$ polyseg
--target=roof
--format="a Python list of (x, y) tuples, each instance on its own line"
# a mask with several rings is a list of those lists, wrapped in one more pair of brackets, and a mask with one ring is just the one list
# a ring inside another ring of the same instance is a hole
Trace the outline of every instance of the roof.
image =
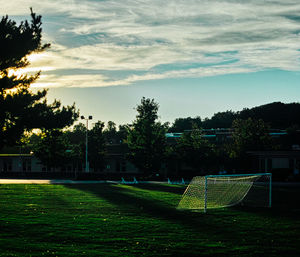
[(276, 158), (285, 157), (300, 157), (300, 151), (298, 150), (290, 150), (288, 151), (248, 151), (247, 153), (251, 155), (265, 157), (278, 157)]
[(29, 157), (34, 155), (32, 154), (24, 154), (20, 153), (22, 154), (0, 154), (0, 157)]

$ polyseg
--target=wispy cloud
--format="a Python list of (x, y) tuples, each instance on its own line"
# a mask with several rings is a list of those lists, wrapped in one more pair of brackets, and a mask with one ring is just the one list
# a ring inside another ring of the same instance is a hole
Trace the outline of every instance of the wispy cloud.
[[(143, 80), (148, 80), (172, 78), (214, 76), (224, 74), (251, 72), (269, 69), (299, 71), (300, 25), (300, 2), (296, 0), (273, 0), (266, 1), (254, 0), (245, 2), (230, 0), (217, 1), (199, 0), (171, 0), (163, 2), (159, 0), (135, 0), (109, 1), (75, 0), (71, 1), (53, 0), (48, 0), (37, 2), (33, 0), (23, 1), (17, 0), (12, 3), (6, 1), (2, 6), (2, 11), (10, 15), (28, 15), (28, 7), (32, 6), (36, 12), (43, 15), (45, 39), (52, 42), (52, 48), (40, 59), (33, 62), (33, 67), (46, 67), (53, 70), (44, 72), (45, 76), (37, 82), (36, 86), (77, 87), (128, 85)], [(81, 69), (83, 74), (70, 74), (75, 69)], [(120, 80), (119, 75), (123, 72), (124, 76)]]

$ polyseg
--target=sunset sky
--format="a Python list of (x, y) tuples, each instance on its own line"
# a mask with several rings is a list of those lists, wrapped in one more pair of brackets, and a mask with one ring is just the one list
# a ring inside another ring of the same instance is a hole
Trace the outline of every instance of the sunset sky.
[(25, 19), (30, 19), (30, 7), (43, 17), (43, 40), (53, 46), (41, 55), (31, 57), (32, 64), (27, 71), (32, 72), (42, 69), (42, 76), (33, 87), (37, 88), (44, 87), (49, 88), (49, 100), (60, 99), (64, 105), (75, 103), (83, 115), (93, 115), (95, 121), (99, 120), (106, 121), (111, 120), (119, 124), (129, 123), (135, 118), (136, 112), (134, 108), (143, 96), (155, 99), (160, 105), (159, 114), (162, 121), (174, 122), (174, 118), (192, 116), (210, 117), (216, 112), (230, 110), (236, 111), (246, 107), (252, 107), (276, 101), (289, 102), (300, 102), (300, 0), (213, 0), (120, 0), (116, 1), (102, 0), (17, 0), (9, 1), (0, 0), (0, 15), (7, 15), (18, 22)]

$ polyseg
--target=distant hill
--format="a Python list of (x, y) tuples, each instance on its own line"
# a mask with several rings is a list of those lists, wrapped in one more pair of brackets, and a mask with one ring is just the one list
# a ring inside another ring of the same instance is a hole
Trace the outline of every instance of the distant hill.
[(300, 126), (300, 103), (291, 103), (287, 104), (279, 102), (274, 102), (269, 104), (263, 105), (249, 109), (248, 108), (244, 109), (237, 114), (240, 119), (245, 119), (250, 117), (254, 119), (261, 119), (270, 124), (272, 128), (286, 129), (286, 128), (294, 126)]
[(300, 127), (300, 103), (288, 103), (275, 102), (263, 105), (252, 108), (245, 108), (242, 110), (237, 112), (229, 111), (215, 113), (211, 118), (205, 118), (203, 121), (199, 116), (194, 118), (189, 117), (187, 118), (180, 118), (176, 119), (168, 131), (173, 132), (181, 132), (185, 130), (190, 130), (194, 124), (205, 129), (214, 128), (227, 128), (231, 127), (233, 120), (238, 119), (245, 119), (249, 118), (256, 119), (261, 119), (270, 125), (271, 128), (278, 129), (286, 129), (291, 127), (296, 126)]

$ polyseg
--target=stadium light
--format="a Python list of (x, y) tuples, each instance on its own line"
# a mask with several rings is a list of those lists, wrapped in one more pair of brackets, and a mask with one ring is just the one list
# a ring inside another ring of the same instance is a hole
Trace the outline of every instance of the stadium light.
[(89, 168), (88, 155), (88, 121), (91, 120), (92, 120), (92, 116), (88, 116), (88, 118), (86, 118), (83, 116), (81, 116), (81, 120), (82, 119), (86, 120), (86, 159), (85, 157), (86, 161), (85, 170), (87, 172), (89, 172)]

